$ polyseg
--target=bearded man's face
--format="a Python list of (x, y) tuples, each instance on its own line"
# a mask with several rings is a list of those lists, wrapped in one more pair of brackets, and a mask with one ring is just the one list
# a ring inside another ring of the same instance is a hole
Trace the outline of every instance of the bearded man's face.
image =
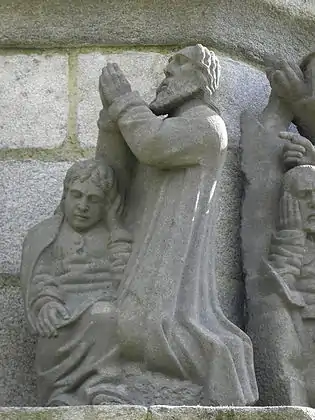
[(181, 55), (176, 55), (170, 59), (169, 63), (164, 71), (166, 77), (159, 86), (156, 91), (156, 98), (150, 103), (150, 109), (157, 115), (164, 115), (169, 113), (180, 106), (190, 98), (195, 97), (202, 92), (200, 77), (200, 73), (189, 59)]

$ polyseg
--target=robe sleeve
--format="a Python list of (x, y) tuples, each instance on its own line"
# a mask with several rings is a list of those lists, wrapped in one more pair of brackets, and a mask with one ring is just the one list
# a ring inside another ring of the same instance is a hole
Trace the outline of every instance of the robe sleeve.
[(99, 115), (98, 125), (99, 129), (96, 151), (95, 155), (97, 159), (105, 160), (115, 171), (118, 184), (118, 189), (122, 197), (124, 197), (130, 186), (133, 171), (137, 161), (125, 141), (116, 122), (110, 120), (107, 109), (102, 109)]
[(56, 277), (52, 271), (52, 267), (45, 263), (44, 255), (38, 262), (34, 270), (30, 285), (29, 296), (29, 309), (35, 317), (36, 317), (43, 306), (47, 303), (53, 301), (57, 301), (64, 304), (64, 300)]
[(270, 250), (267, 260), (264, 261), (268, 272), (268, 274), (277, 285), (281, 292), (291, 304), (301, 307), (305, 305), (302, 295), (296, 289), (296, 280), (300, 275), (302, 265), (302, 261), (304, 253), (305, 237), (305, 233), (300, 230), (279, 230), (272, 236)]
[[(21, 280), (21, 286), (24, 302), (26, 319), (32, 332), (36, 334), (36, 319), (39, 308), (34, 306), (37, 300), (39, 301), (40, 294), (47, 290), (47, 286), (52, 280), (52, 274), (50, 267), (51, 265), (47, 259), (47, 252), (50, 252), (50, 246), (54, 241), (59, 230), (63, 216), (55, 214), (52, 218), (47, 219), (31, 228), (25, 238), (23, 243), (20, 274)], [(55, 297), (58, 298), (60, 294), (55, 293)], [(41, 280), (37, 276), (38, 275), (43, 276)], [(54, 289), (56, 291), (55, 286), (51, 291)]]
[(225, 125), (221, 117), (205, 105), (196, 106), (184, 112), (181, 116), (162, 119), (153, 114), (137, 92), (131, 92), (116, 99), (109, 109), (110, 118), (117, 122), (123, 137), (133, 153), (140, 162), (166, 169), (173, 167), (183, 167), (203, 163), (209, 160), (215, 162), (218, 156), (227, 146), (227, 137)]

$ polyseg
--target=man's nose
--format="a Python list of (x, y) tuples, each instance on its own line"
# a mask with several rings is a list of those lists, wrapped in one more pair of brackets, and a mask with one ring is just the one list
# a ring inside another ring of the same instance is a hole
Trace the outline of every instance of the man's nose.
[(78, 202), (78, 208), (83, 211), (87, 211), (88, 209), (88, 204), (87, 197), (83, 197), (85, 196), (81, 197), (79, 201)]

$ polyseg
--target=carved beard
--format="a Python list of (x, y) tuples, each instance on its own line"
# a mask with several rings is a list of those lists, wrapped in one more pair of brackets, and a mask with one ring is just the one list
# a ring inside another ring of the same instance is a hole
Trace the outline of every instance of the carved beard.
[(150, 103), (149, 107), (155, 115), (164, 115), (169, 114), (173, 111), (179, 107), (188, 100), (197, 97), (202, 92), (201, 88), (197, 86), (196, 82), (192, 82), (186, 79), (166, 78), (160, 85), (157, 89), (156, 98)]

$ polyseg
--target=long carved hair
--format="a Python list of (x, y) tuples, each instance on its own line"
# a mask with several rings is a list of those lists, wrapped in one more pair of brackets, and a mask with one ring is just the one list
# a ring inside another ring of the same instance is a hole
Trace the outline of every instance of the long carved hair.
[[(126, 265), (132, 250), (132, 238), (130, 234), (122, 225), (120, 219), (123, 209), (124, 203), (118, 191), (114, 170), (102, 160), (90, 159), (77, 162), (68, 169), (64, 181), (64, 185), (62, 197), (60, 203), (54, 213), (64, 216), (64, 202), (68, 191), (72, 183), (77, 180), (83, 182), (89, 179), (99, 188), (103, 191), (106, 201), (106, 206), (108, 210), (111, 206), (115, 206), (117, 223), (110, 233), (108, 248), (109, 251), (113, 260), (119, 260)], [(104, 214), (104, 220), (106, 215)]]
[(114, 203), (117, 198), (120, 198), (117, 188), (117, 183), (113, 169), (102, 161), (94, 159), (89, 159), (76, 162), (67, 171), (64, 181), (64, 185), (62, 197), (60, 203), (56, 209), (54, 214), (60, 214), (64, 215), (64, 202), (68, 191), (72, 183), (78, 180), (83, 182), (89, 179), (99, 188), (103, 191), (107, 206), (108, 207)]
[(187, 47), (174, 54), (174, 58), (177, 55), (182, 55), (187, 58), (193, 63), (195, 67), (199, 72), (202, 81), (201, 85), (204, 95), (204, 100), (207, 105), (220, 115), (220, 112), (216, 105), (213, 103), (212, 96), (215, 93), (219, 86), (221, 71), (221, 67), (219, 61), (214, 52), (205, 47), (201, 43), (196, 45)]

